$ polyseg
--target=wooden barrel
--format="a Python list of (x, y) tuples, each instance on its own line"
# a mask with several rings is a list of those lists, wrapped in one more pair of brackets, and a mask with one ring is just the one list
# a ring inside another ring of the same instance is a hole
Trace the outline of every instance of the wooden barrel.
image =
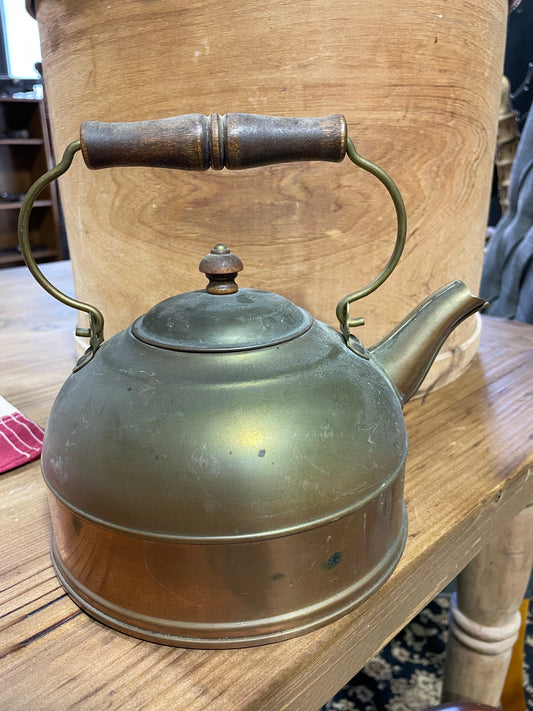
[[(239, 112), (289, 116), (318, 116), (343, 112), (358, 152), (387, 170), (403, 193), (409, 219), (406, 250), (393, 276), (376, 293), (352, 306), (351, 315), (366, 318), (356, 335), (368, 346), (385, 334), (425, 296), (451, 279), (462, 278), (474, 292), (478, 290), (491, 186), (508, 4), (503, 0), (486, 3), (481, 0), (414, 0), (406, 4), (397, 0), (299, 0), (259, 3), (254, 0), (173, 0), (126, 0), (115, 4), (104, 0), (36, 0), (33, 7), (41, 35), (44, 72), (56, 158), (77, 135), (82, 121), (137, 121), (189, 113)], [(340, 164), (301, 163), (230, 172), (193, 173), (152, 168), (116, 168), (90, 172), (79, 157), (60, 185), (77, 295), (104, 311), (108, 337), (160, 300), (181, 291), (202, 288), (205, 280), (198, 270), (199, 260), (218, 242), (226, 242), (245, 264), (239, 284), (279, 292), (334, 326), (338, 299), (368, 283), (384, 266), (392, 250), (395, 232), (395, 210), (382, 184), (347, 161)], [(473, 318), (461, 325), (447, 342), (425, 385), (441, 385), (458, 376), (476, 353), (480, 321)]]

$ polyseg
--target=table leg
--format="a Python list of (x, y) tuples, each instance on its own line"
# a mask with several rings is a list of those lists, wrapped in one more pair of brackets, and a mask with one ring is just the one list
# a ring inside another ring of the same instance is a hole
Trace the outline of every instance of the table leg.
[(521, 621), (519, 609), (526, 589), (533, 561), (533, 505), (525, 509), (487, 544), (484, 548), (466, 567), (457, 578), (457, 594), (452, 599), (449, 636), (447, 649), (443, 688), (443, 701), (478, 701), (498, 707), (514, 644), (519, 632)]

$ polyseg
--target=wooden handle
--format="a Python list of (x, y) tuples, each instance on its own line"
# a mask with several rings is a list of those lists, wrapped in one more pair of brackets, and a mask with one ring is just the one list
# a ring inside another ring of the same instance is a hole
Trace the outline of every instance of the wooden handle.
[(286, 162), (320, 160), (334, 162), (342, 161), (346, 152), (347, 131), (345, 118), (340, 114), (316, 118), (290, 118), (234, 113), (223, 116), (215, 115), (192, 114), (150, 121), (119, 123), (85, 122), (81, 127), (81, 144), (85, 164), (92, 169), (121, 166), (147, 166), (201, 171), (210, 168), (217, 170), (224, 168), (239, 169)]

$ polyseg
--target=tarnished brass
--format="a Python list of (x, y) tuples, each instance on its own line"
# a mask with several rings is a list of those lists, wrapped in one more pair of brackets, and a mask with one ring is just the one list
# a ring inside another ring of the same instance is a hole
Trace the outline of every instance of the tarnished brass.
[(402, 196), (392, 178), (382, 169), (358, 154), (352, 141), (348, 137), (347, 142), (347, 154), (354, 164), (368, 171), (380, 180), (386, 187), (393, 201), (397, 217), (397, 232), (395, 245), (392, 255), (380, 274), (365, 287), (341, 299), (336, 308), (336, 315), (347, 344), (350, 345), (349, 332), (350, 328), (364, 325), (364, 318), (349, 318), (349, 305), (355, 301), (369, 295), (385, 282), (392, 273), (398, 262), (404, 249), (407, 229), (407, 221), (405, 207)]
[(403, 405), (415, 394), (428, 371), (436, 355), (453, 329), (466, 318), (487, 305), (484, 300), (473, 296), (463, 282), (457, 280), (442, 287), (420, 303), (418, 307), (396, 326), (392, 332), (369, 349), (372, 356), (381, 366), (395, 385)]
[(29, 189), (26, 194), (20, 210), (18, 224), (18, 236), (21, 253), (30, 271), (38, 283), (55, 298), (66, 305), (89, 314), (90, 324), (89, 329), (77, 328), (76, 335), (89, 338), (89, 348), (76, 365), (76, 370), (90, 359), (104, 339), (103, 333), (104, 323), (103, 315), (96, 307), (68, 296), (55, 287), (45, 276), (39, 268), (32, 254), (28, 231), (31, 210), (35, 201), (39, 195), (48, 185), (66, 172), (72, 163), (75, 153), (81, 149), (81, 142), (78, 140), (71, 143), (65, 150), (61, 161), (52, 169), (39, 178)]
[[(400, 257), (405, 237), (405, 211), (395, 185), (383, 172), (360, 157), (347, 138), (348, 156), (384, 181), (399, 215), (396, 246), (383, 272), (366, 287), (344, 298), (338, 308), (342, 333), (314, 319), (309, 313), (277, 294), (237, 286), (235, 279), (243, 264), (225, 245), (217, 244), (200, 265), (209, 282), (206, 289), (177, 295), (156, 305), (128, 328), (96, 346), (64, 384), (49, 415), (42, 456), (43, 475), (49, 489), (53, 529), (52, 560), (62, 585), (82, 608), (112, 627), (141, 638), (172, 645), (218, 648), (262, 644), (301, 634), (341, 616), (375, 591), (392, 572), (403, 550), (408, 526), (403, 491), (408, 444), (402, 407), (418, 387), (446, 337), (458, 323), (484, 305), (460, 282), (453, 282), (426, 299), (391, 334), (368, 350), (350, 332), (349, 303), (373, 291), (388, 277)], [(267, 156), (262, 138), (256, 153)], [(248, 155), (255, 153), (246, 133)]]

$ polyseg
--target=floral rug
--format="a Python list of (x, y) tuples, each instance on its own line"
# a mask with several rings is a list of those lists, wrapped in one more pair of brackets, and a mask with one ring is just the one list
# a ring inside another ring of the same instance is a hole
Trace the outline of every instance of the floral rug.
[[(435, 599), (345, 686), (320, 711), (422, 711), (428, 707), (439, 703), (441, 691), (448, 626), (449, 598), (443, 596)], [(533, 710), (533, 613), (530, 606), (526, 631), (524, 662), (524, 686), (527, 708)]]

